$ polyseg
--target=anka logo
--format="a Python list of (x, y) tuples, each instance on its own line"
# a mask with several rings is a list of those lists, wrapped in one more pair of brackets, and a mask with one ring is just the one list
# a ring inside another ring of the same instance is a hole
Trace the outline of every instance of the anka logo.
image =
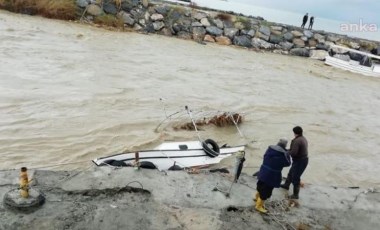
[(363, 22), (363, 19), (361, 19), (360, 18), (359, 23), (342, 23), (340, 26), (340, 30), (343, 32), (376, 32), (378, 31), (378, 27), (377, 24), (373, 23), (367, 23)]

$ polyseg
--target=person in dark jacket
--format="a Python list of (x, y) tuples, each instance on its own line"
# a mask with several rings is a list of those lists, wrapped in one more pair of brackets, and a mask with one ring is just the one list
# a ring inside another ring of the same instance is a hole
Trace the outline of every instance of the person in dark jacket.
[(292, 158), (293, 163), (290, 169), (285, 183), (280, 186), (288, 191), (291, 183), (293, 184), (293, 195), (290, 196), (291, 199), (299, 199), (299, 194), (301, 179), (301, 177), (306, 168), (308, 164), (308, 143), (307, 139), (303, 135), (303, 129), (299, 126), (295, 126), (293, 130), (295, 137), (292, 141), (290, 147), (289, 153)]
[(314, 16), (311, 16), (309, 23), (309, 25), (308, 29), (311, 30), (312, 30), (312, 29), (314, 22)]
[(308, 13), (306, 13), (303, 18), (303, 22), (301, 26), (301, 28), (304, 28), (308, 20)]
[(281, 183), (282, 177), (281, 172), (283, 168), (291, 165), (290, 157), (286, 150), (287, 140), (283, 138), (279, 140), (278, 145), (273, 145), (269, 146), (264, 155), (263, 163), (262, 164), (258, 176), (257, 188), (257, 192), (255, 196), (256, 200), (255, 209), (262, 213), (268, 213), (264, 206), (265, 200), (271, 197), (274, 188), (279, 188)]

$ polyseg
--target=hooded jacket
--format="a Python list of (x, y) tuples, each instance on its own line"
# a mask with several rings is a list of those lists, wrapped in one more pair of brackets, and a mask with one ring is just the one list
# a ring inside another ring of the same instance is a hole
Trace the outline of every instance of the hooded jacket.
[(270, 145), (264, 155), (263, 163), (260, 168), (258, 179), (268, 185), (276, 188), (280, 187), (282, 179), (282, 169), (291, 165), (291, 161), (289, 155), (285, 149), (277, 145)]

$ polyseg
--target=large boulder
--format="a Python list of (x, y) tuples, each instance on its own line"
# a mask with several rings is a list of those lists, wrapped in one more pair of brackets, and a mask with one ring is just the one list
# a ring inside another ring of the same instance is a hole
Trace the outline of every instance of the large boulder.
[(314, 33), (309, 30), (304, 30), (303, 35), (304, 33), (304, 37), (305, 36), (308, 38), (312, 38), (314, 34), (312, 34)]
[(154, 13), (156, 14), (152, 14), (150, 17), (152, 21), (160, 21), (164, 19), (164, 16), (161, 14)]
[(76, 0), (77, 7), (78, 6), (82, 8), (84, 8), (88, 6), (90, 2), (88, 1), (90, 0)]
[(308, 49), (304, 48), (294, 48), (290, 50), (290, 54), (296, 56), (309, 57), (310, 55), (310, 51)]
[(216, 37), (215, 39), (217, 43), (217, 44), (224, 45), (231, 45), (232, 43), (230, 39), (231, 38), (229, 38), (225, 36), (218, 36), (220, 37)]
[(290, 32), (288, 32), (283, 35), (283, 36), (285, 40), (290, 42), (293, 41), (294, 35)]
[(233, 39), (233, 38), (239, 31), (238, 29), (234, 28), (224, 28), (224, 35), (229, 38), (232, 39)]
[(259, 38), (253, 38), (252, 41), (252, 46), (256, 48), (267, 49), (271, 49), (275, 46), (274, 45)]
[(221, 29), (225, 28), (224, 27), (224, 24), (222, 20), (218, 19), (216, 19), (213, 21), (216, 26)]
[(154, 8), (155, 11), (159, 14), (163, 15), (167, 15), (170, 10), (171, 9), (169, 5), (165, 4), (159, 4), (161, 5), (156, 5)]
[(202, 23), (201, 23), (197, 21), (193, 22), (191, 24), (192, 27), (203, 27)]
[(319, 43), (314, 39), (309, 39), (308, 42), (307, 41), (309, 47), (317, 47), (315, 46)]
[(339, 54), (347, 54), (348, 56), (348, 51), (345, 49), (344, 49), (337, 47), (333, 47), (330, 49), (334, 52), (332, 53)]
[(221, 36), (223, 34), (223, 30), (222, 30), (219, 28), (215, 26), (210, 26), (206, 27), (207, 34), (208, 33), (215, 36)]
[(338, 41), (340, 38), (336, 36), (330, 34), (329, 36), (328, 34), (326, 40), (331, 42), (335, 42), (334, 43)]
[(238, 29), (241, 30), (245, 29), (246, 28), (246, 24), (240, 21), (236, 21), (238, 22), (235, 22), (233, 27)]
[(206, 27), (208, 26), (212, 26), (211, 25), (209, 21), (208, 18), (202, 18), (201, 20), (201, 24)]
[(104, 13), (102, 9), (97, 5), (93, 4), (92, 4), (88, 6), (87, 9), (87, 14), (94, 16), (98, 16)]
[(309, 39), (305, 36), (301, 36), (303, 37), (299, 38), (305, 42), (309, 41), (307, 40)]
[(149, 0), (141, 0), (141, 2), (143, 6), (143, 7), (147, 8), (149, 5)]
[(234, 28), (234, 23), (231, 21), (227, 20), (223, 22), (224, 26), (224, 28)]
[(128, 12), (130, 11), (139, 5), (140, 1), (141, 0), (123, 0), (121, 5), (121, 9)]
[(279, 44), (283, 50), (287, 51), (293, 48), (294, 46), (294, 44), (290, 42), (286, 41), (282, 42), (279, 43)]
[(274, 34), (270, 35), (269, 42), (275, 44), (279, 44), (282, 40), (283, 42), (283, 37), (276, 35), (272, 35)]
[(206, 42), (215, 43), (215, 40), (213, 36), (207, 34), (206, 36), (205, 34), (204, 41)]
[(172, 25), (174, 31), (178, 33), (178, 32), (183, 31), (190, 33), (192, 32), (192, 21), (188, 18), (181, 18), (176, 22)]
[(233, 44), (236, 45), (246, 47), (252, 47), (252, 43), (250, 37), (246, 35), (241, 35), (243, 36), (235, 36), (233, 40)]
[(280, 31), (274, 30), (276, 31), (271, 31), (271, 35), (278, 35), (278, 36), (282, 35), (282, 32)]
[(351, 41), (349, 43), (349, 47), (353, 49), (360, 49), (360, 45), (358, 43)]
[(155, 31), (156, 30), (157, 31), (162, 29), (165, 25), (162, 21), (157, 21), (153, 23), (153, 27)]
[(200, 20), (207, 17), (207, 14), (203, 12), (194, 12), (192, 15), (192, 17), (196, 19), (196, 20)]
[(330, 47), (330, 46), (324, 43), (320, 43), (316, 45), (316, 49), (321, 50), (329, 51)]
[(320, 34), (314, 34), (314, 40), (315, 38), (318, 42), (319, 43), (324, 43), (325, 41), (325, 36), (324, 36)]
[(296, 48), (301, 48), (305, 47), (305, 43), (302, 39), (296, 38), (294, 40), (293, 38), (293, 43)]
[(271, 26), (271, 30), (274, 31), (282, 31), (283, 27), (281, 26)]
[(192, 34), (188, 33), (190, 32), (183, 31), (179, 31), (177, 34), (178, 38), (189, 40), (192, 39)]
[(126, 24), (132, 26), (134, 25), (135, 21), (130, 14), (127, 13), (123, 11), (119, 12), (118, 16), (123, 20), (124, 24)]
[(260, 26), (259, 31), (260, 33), (266, 35), (266, 36), (270, 36), (271, 32), (270, 28), (266, 26)]
[(251, 30), (241, 30), (240, 34), (243, 35), (247, 35), (251, 37), (254, 37), (256, 33), (257, 32), (253, 29), (249, 29)]
[(322, 50), (311, 50), (310, 53), (310, 58), (318, 60), (324, 61), (329, 54), (328, 55), (328, 51)]
[(167, 36), (172, 36), (173, 35), (173, 31), (170, 29), (165, 27), (165, 28), (162, 29), (160, 34)]
[(266, 41), (269, 41), (270, 36), (268, 36), (260, 32), (258, 32), (258, 36), (261, 40), (262, 39)]
[(291, 31), (291, 33), (292, 33), (294, 37), (302, 37), (303, 35), (303, 33), (299, 31), (298, 31), (294, 30), (296, 31)]
[(193, 39), (197, 41), (202, 41), (204, 38), (206, 33), (206, 29), (203, 27), (193, 27), (192, 32)]
[(114, 2), (108, 1), (109, 2), (105, 1), (104, 0), (103, 7), (103, 11), (108, 14), (116, 15), (118, 11), (118, 10)]

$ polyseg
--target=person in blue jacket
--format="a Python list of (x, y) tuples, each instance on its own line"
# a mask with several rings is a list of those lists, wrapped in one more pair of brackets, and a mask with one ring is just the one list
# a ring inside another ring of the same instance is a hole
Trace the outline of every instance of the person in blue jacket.
[(264, 201), (271, 197), (274, 188), (279, 188), (282, 180), (282, 169), (291, 165), (291, 160), (286, 148), (288, 142), (285, 138), (281, 138), (277, 144), (269, 146), (264, 155), (263, 163), (262, 164), (258, 176), (257, 188), (257, 192), (255, 196), (256, 200), (255, 209), (262, 213), (268, 213), (264, 206)]

